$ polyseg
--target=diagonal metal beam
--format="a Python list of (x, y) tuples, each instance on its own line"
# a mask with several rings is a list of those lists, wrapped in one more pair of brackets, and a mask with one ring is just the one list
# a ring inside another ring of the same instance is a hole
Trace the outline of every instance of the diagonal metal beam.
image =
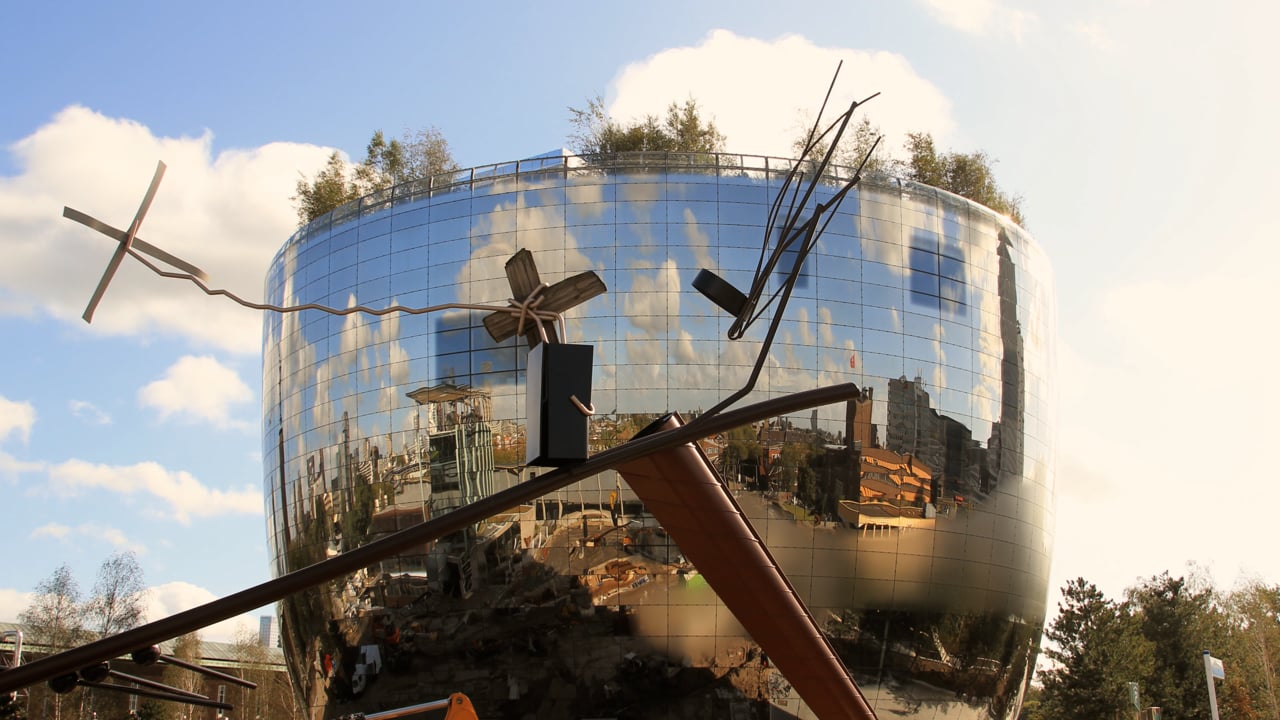
[(196, 706), (214, 708), (222, 710), (234, 710), (234, 706), (228, 703), (220, 702), (206, 698), (192, 697), (188, 695), (149, 689), (140, 687), (134, 688), (111, 683), (92, 682), (81, 680), (76, 684), (83, 686), (101, 690), (117, 692), (160, 700), (181, 703)]
[(166, 167), (162, 161), (157, 164), (156, 171), (124, 239), (119, 244), (111, 258), (105, 271), (96, 288), (82, 317), (87, 322), (91, 322), (97, 306), (100, 302), (107, 288), (117, 271), (124, 257), (128, 253), (140, 226), (154, 198), (164, 174)]

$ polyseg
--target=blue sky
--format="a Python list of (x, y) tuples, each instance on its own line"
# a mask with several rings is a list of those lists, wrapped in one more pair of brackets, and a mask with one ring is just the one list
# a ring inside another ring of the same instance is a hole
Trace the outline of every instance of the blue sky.
[(0, 131), (0, 338), (0, 507), (5, 509), (8, 559), (0, 584), (0, 619), (14, 619), (34, 585), (68, 562), (87, 591), (100, 561), (118, 548), (137, 551), (159, 615), (268, 579), (260, 473), (258, 316), (125, 266), (90, 327), (78, 317), (112, 249), (109, 241), (59, 217), (64, 203), (125, 228), (159, 159), (170, 169), (140, 235), (206, 269), (222, 285), (260, 298), (262, 272), (295, 223), (289, 196), (300, 173), (313, 173), (333, 147), (359, 157), (371, 132), (438, 126), (463, 166), (511, 160), (562, 146), (570, 130), (566, 108), (599, 93), (618, 115), (655, 112), (692, 94), (714, 115), (734, 152), (784, 155), (806, 112), (815, 111), (837, 60), (846, 60), (838, 92), (843, 98), (882, 92), (867, 111), (894, 141), (910, 130), (929, 129), (944, 148), (988, 151), (1005, 186), (1023, 195), (1030, 226), (1056, 267), (1060, 319), (1059, 510), (1053, 596), (1066, 578), (1082, 575), (1115, 594), (1139, 577), (1199, 564), (1225, 588), (1245, 576), (1280, 583), (1269, 510), (1280, 507), (1280, 488), (1269, 452), (1277, 434), (1273, 270), (1280, 259), (1273, 199), (1280, 148), (1273, 131), (1276, 9), (1239, 1), (1216, 5), (1134, 0), (1053, 4), (967, 0), (905, 3), (612, 3), (380, 4), (358, 10), (347, 4), (189, 6), (153, 3), (0, 4), (0, 26), (7, 29)]

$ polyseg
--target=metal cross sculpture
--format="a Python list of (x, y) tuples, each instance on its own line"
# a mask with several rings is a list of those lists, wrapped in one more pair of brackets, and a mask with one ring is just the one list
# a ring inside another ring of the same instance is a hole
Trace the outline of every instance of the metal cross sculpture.
[(536, 323), (532, 328), (525, 329), (526, 311), (537, 310), (558, 315), (605, 292), (607, 287), (594, 272), (588, 271), (569, 277), (549, 286), (541, 282), (533, 255), (528, 249), (521, 249), (506, 262), (505, 269), (512, 292), (511, 305), (523, 311), (518, 315), (508, 311), (492, 312), (482, 321), (495, 342), (501, 342), (521, 332), (525, 334), (530, 348), (534, 347), (544, 338), (549, 342), (557, 342), (555, 325), (545, 321), (541, 322), (541, 331)]
[(607, 291), (603, 281), (591, 270), (564, 279), (550, 286), (541, 282), (533, 254), (522, 248), (506, 262), (505, 269), (513, 295), (508, 308), (488, 314), (483, 321), (493, 340), (500, 343), (518, 334), (524, 334), (530, 347), (526, 370), (527, 425), (526, 436), (526, 465), (561, 466), (586, 460), (588, 452), (588, 418), (595, 413), (591, 401), (591, 370), (594, 351), (591, 346), (561, 343), (553, 324), (530, 314), (540, 312), (561, 316), (563, 312)]
[(106, 235), (119, 243), (82, 316), (86, 322), (91, 322), (97, 307), (126, 254), (132, 250), (144, 253), (201, 280), (208, 280), (207, 275), (200, 269), (136, 237), (141, 224), (150, 207), (166, 169), (164, 162), (158, 162), (153, 178), (127, 231), (121, 231), (70, 207), (64, 207), (63, 216), (85, 225)]

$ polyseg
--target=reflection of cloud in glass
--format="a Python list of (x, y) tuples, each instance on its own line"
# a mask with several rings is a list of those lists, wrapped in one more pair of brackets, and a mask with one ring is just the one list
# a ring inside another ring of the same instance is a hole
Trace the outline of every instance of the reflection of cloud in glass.
[(818, 316), (818, 326), (819, 340), (822, 346), (830, 347), (835, 345), (834, 337), (832, 328), (833, 324), (832, 314), (830, 308), (826, 306), (819, 306), (817, 310)]
[(695, 215), (691, 209), (686, 206), (682, 214), (684, 222), (683, 229), (686, 243), (693, 252), (698, 269), (706, 269), (714, 272), (718, 271), (718, 266), (709, 251), (710, 239), (706, 232), (700, 228)]
[[(869, 391), (861, 408), (837, 404), (742, 430), (734, 442), (755, 446), (765, 459), (721, 458), (726, 438), (708, 440), (708, 456), (727, 462), (745, 508), (810, 605), (921, 657), (940, 643), (960, 658), (951, 638), (922, 640), (895, 615), (887, 634), (881, 613), (919, 602), (931, 612), (910, 616), (926, 633), (951, 621), (933, 610), (993, 610), (974, 621), (1043, 616), (1042, 594), (1020, 592), (1042, 586), (1047, 476), (1039, 459), (1051, 450), (1028, 441), (1025, 468), (1001, 471), (1024, 480), (993, 485), (983, 461), (1025, 452), (1001, 392), (1011, 311), (1000, 303), (999, 245), (1021, 272), (1032, 265), (1020, 234), (1002, 247), (980, 212), (955, 214), (945, 197), (903, 197), (898, 189), (868, 183), (823, 252), (811, 258), (812, 283), (792, 301), (756, 388), (742, 403), (851, 380)], [(601, 272), (610, 289), (569, 321), (569, 336), (594, 346), (592, 449), (616, 445), (648, 422), (647, 414), (708, 408), (746, 383), (772, 315), (767, 313), (740, 342), (724, 338), (727, 323), (681, 282), (700, 266), (720, 271), (740, 286), (753, 272), (770, 193), (751, 175), (616, 170), (492, 181), (354, 216), (320, 244), (341, 237), (385, 237), (414, 268), (358, 264), (330, 272), (300, 265), (299, 245), (287, 246), (274, 292), (324, 302), (388, 286), (375, 273), (395, 272), (388, 295), (413, 306), (455, 301), (502, 303), (510, 293), (503, 266), (518, 247), (532, 250), (545, 283), (591, 268)], [(524, 455), (523, 339), (495, 347), (476, 324), (483, 313), (451, 312), (424, 317), (332, 318), (306, 313), (269, 323), (265, 338), (282, 352), (274, 381), (284, 437), (284, 469), (268, 469), (277, 567), (308, 563), (443, 509), (444, 486), (503, 487), (528, 477), (491, 469), (517, 466)], [(715, 604), (699, 601), (697, 581), (606, 541), (583, 548), (580, 538), (612, 528), (609, 494), (637, 503), (612, 474), (590, 478), (448, 545), (382, 565), (388, 594), (401, 581), (428, 606), (446, 597), (459, 607), (527, 605), (520, 578), (601, 588), (614, 557), (647, 565), (650, 579), (602, 600), (580, 625), (611, 652), (622, 647), (609, 628), (623, 604), (632, 635), (658, 632), (652, 647), (686, 651), (697, 668), (725, 658), (724, 648), (750, 648)], [(876, 521), (838, 504), (864, 498), (850, 457), (855, 436), (863, 448), (906, 463), (901, 447), (914, 447), (912, 476), (930, 480), (910, 491), (908, 511)], [(488, 397), (492, 420), (455, 437), (457, 424), (406, 397), (409, 391), (439, 386), (450, 379)], [(1032, 276), (1019, 275), (1017, 321), (1024, 329), (1052, 310)], [(1030, 328), (1026, 335), (1026, 391), (1036, 394), (1045, 351)], [(321, 624), (296, 639), (298, 657), (316, 657), (325, 636)], [(940, 672), (933, 678), (949, 695), (932, 710), (950, 709), (965, 679)], [(910, 276), (932, 269), (937, 256), (938, 305), (920, 301), (928, 289)], [(345, 595), (307, 606), (340, 615), (357, 601)], [(1011, 539), (993, 510), (1031, 528)], [(942, 258), (957, 259), (951, 239), (961, 242), (966, 265), (943, 272)], [(1028, 428), (1043, 425), (1040, 399), (1027, 400)], [(937, 249), (910, 246), (918, 230), (937, 234)], [(467, 469), (462, 448), (494, 454)], [(967, 303), (966, 312), (947, 314), (941, 300)], [(965, 287), (943, 296), (944, 275)], [(1040, 554), (1028, 561), (1015, 547), (1030, 546)], [(969, 695), (993, 702), (1002, 699), (987, 690)], [(484, 590), (467, 597), (462, 579)], [(638, 505), (623, 514), (644, 523)], [(565, 631), (557, 620), (537, 630)], [(900, 401), (919, 389), (915, 404)], [(477, 665), (459, 655), (457, 667)]]
[[(524, 191), (510, 194), (511, 200), (498, 202), (492, 210), (476, 215), (473, 219), (471, 234), (473, 249), (457, 275), (458, 292), (456, 302), (474, 304), (505, 303), (511, 293), (504, 267), (507, 260), (520, 249), (528, 249), (534, 254), (542, 281), (550, 284), (562, 278), (568, 267), (600, 270), (582, 254), (571, 229), (565, 225), (564, 205), (534, 206), (529, 205), (530, 190), (541, 188), (556, 189), (554, 185), (524, 185)], [(582, 311), (576, 309), (568, 312), (566, 317)]]
[(678, 322), (680, 307), (680, 275), (674, 261), (666, 260), (659, 269), (651, 273), (640, 270), (627, 271), (631, 278), (630, 291), (624, 294), (624, 311), (633, 326), (645, 331), (649, 337), (665, 337), (674, 321)]
[(705, 359), (698, 356), (697, 352), (693, 349), (693, 336), (688, 332), (684, 330), (680, 330), (676, 339), (673, 343), (671, 352), (672, 360), (676, 363), (682, 365), (693, 365), (704, 361)]

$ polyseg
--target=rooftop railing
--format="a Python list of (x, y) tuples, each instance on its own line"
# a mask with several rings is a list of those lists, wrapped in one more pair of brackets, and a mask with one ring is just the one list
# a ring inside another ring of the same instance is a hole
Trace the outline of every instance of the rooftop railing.
[[(582, 155), (552, 155), (471, 167), (404, 182), (366, 195), (320, 216), (298, 229), (286, 245), (305, 241), (313, 235), (326, 233), (336, 226), (401, 205), (460, 191), (473, 192), (479, 188), (534, 180), (538, 178), (600, 175), (604, 178), (616, 172), (678, 172), (685, 174), (748, 178), (755, 180), (783, 179), (799, 163), (802, 171), (812, 172), (818, 163), (807, 160), (748, 154), (651, 151)], [(994, 212), (968, 199), (934, 187), (893, 176), (864, 172), (864, 181), (904, 193), (942, 198)], [(841, 186), (853, 178), (856, 167), (832, 164), (828, 166), (821, 180), (824, 185)]]

